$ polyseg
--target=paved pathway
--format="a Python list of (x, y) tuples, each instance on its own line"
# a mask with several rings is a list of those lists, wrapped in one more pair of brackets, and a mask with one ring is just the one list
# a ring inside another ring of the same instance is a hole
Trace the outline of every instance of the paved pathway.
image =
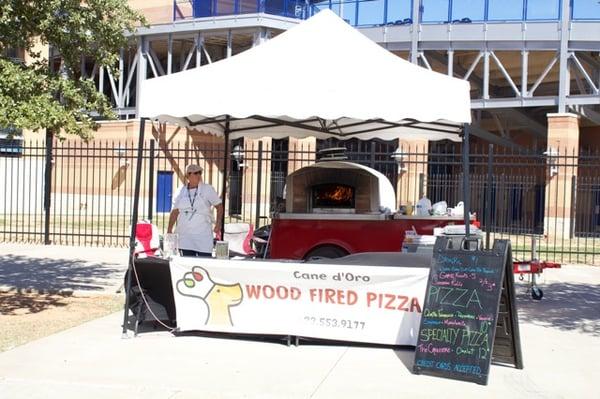
[[(288, 347), (279, 343), (189, 335), (176, 337), (167, 332), (147, 332), (136, 338), (122, 339), (120, 326), (122, 314), (117, 313), (19, 347), (0, 354), (0, 398), (7, 398), (205, 398), (433, 398), (599, 398), (600, 366), (600, 267), (567, 266), (562, 269), (547, 271), (543, 285), (545, 296), (541, 302), (532, 301), (523, 286), (518, 287), (518, 301), (525, 370), (518, 370), (508, 367), (492, 366), (488, 386), (411, 374), (415, 349), (394, 350), (385, 348), (315, 345)], [(102, 278), (105, 267), (119, 275), (124, 265), (117, 250), (112, 260), (102, 249), (101, 263), (77, 252), (74, 263), (83, 268), (75, 273), (73, 282), (66, 274), (62, 285), (92, 287), (93, 293), (114, 287), (111, 278)], [(0, 270), (12, 270), (7, 257), (18, 255), (27, 259), (29, 255), (13, 250), (12, 255), (1, 255)], [(66, 250), (56, 249), (57, 263), (70, 259)], [(37, 275), (33, 268), (26, 275)]]
[(127, 248), (99, 248), (13, 244), (0, 244), (0, 289), (4, 290), (14, 288), (41, 290), (71, 290), (81, 295), (88, 294), (113, 294), (120, 287), (127, 267), (128, 255)]

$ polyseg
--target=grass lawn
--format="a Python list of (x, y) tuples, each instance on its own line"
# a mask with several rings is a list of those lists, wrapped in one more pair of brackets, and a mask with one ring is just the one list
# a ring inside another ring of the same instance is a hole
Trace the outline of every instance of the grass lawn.
[(68, 296), (56, 294), (11, 290), (9, 291), (0, 291), (0, 352), (5, 351), (26, 343), (81, 324), (88, 321), (110, 314), (123, 309), (123, 295), (82, 296)]

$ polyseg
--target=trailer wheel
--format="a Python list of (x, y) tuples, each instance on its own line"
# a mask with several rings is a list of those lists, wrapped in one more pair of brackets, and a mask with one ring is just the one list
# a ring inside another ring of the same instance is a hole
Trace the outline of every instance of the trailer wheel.
[(341, 247), (333, 245), (325, 245), (313, 249), (306, 255), (304, 259), (308, 261), (313, 260), (324, 259), (322, 258), (330, 259), (342, 257), (348, 255), (349, 253)]
[(532, 299), (537, 300), (541, 300), (543, 297), (543, 291), (537, 287), (532, 287), (531, 291)]

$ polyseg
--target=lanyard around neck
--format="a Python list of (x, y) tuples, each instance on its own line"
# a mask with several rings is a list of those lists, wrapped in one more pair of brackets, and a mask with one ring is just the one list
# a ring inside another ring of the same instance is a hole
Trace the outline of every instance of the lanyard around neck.
[(188, 200), (189, 199), (191, 206), (192, 210), (194, 208), (194, 204), (199, 190), (200, 189), (200, 185), (197, 186), (193, 198), (191, 197), (189, 185), (187, 187)]

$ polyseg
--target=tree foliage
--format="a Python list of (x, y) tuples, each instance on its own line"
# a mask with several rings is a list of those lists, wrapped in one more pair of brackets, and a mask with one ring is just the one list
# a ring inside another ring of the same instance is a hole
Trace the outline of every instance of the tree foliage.
[[(82, 57), (93, 58), (96, 64), (117, 73), (116, 67), (120, 49), (127, 45), (126, 32), (132, 32), (136, 26), (144, 22), (140, 14), (129, 8), (126, 0), (2, 0), (0, 4), (0, 54), (4, 54), (8, 48), (21, 48), (37, 60), (26, 65), (0, 55), (0, 125), (36, 130), (48, 127), (58, 134), (62, 128), (65, 133), (78, 135), (86, 139), (97, 126), (89, 113), (94, 113), (105, 119), (114, 117), (111, 106), (107, 98), (96, 90), (93, 81), (81, 77), (80, 68)], [(51, 46), (62, 58), (61, 71), (52, 71), (46, 59), (41, 58), (41, 54), (34, 51), (37, 43)]]

